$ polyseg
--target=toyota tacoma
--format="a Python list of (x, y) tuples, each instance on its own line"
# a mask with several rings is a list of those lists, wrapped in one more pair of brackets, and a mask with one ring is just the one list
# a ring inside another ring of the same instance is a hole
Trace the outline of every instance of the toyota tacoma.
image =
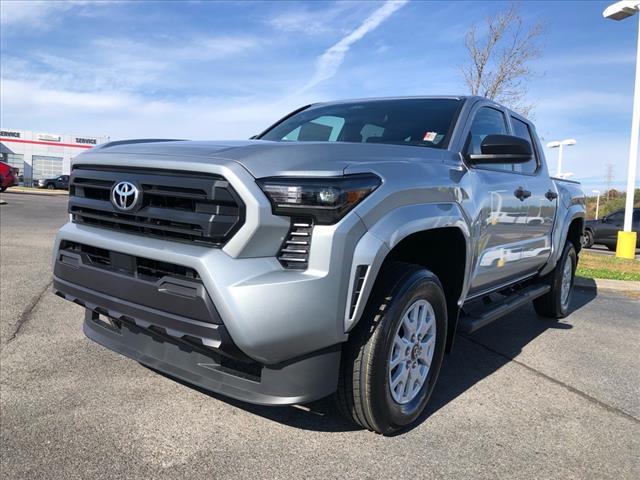
[(341, 413), (364, 428), (387, 435), (416, 421), (430, 398), (445, 354), (452, 349), (456, 332), (469, 334), (531, 301), (540, 316), (555, 319), (568, 315), (585, 216), (584, 193), (576, 182), (551, 178), (534, 125), (518, 114), (485, 98), (445, 96), (356, 100), (314, 104), (298, 109), (249, 141), (224, 142), (159, 140), (113, 141), (76, 157), (70, 174), (69, 221), (57, 234), (53, 260), (55, 293), (85, 308), (84, 333), (95, 342), (182, 381), (240, 400), (265, 405), (299, 404), (334, 394)]

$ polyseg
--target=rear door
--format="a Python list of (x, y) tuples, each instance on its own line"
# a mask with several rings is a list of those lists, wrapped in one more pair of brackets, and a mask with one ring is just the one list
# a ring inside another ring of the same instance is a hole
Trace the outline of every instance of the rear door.
[(523, 258), (522, 265), (526, 273), (531, 273), (542, 267), (546, 262), (551, 252), (551, 238), (558, 199), (555, 187), (546, 169), (539, 142), (535, 133), (530, 125), (522, 119), (512, 114), (510, 118), (513, 134), (530, 142), (534, 156), (527, 162), (513, 165), (514, 172), (525, 177), (531, 195), (528, 200), (527, 215), (524, 225), (523, 240)]

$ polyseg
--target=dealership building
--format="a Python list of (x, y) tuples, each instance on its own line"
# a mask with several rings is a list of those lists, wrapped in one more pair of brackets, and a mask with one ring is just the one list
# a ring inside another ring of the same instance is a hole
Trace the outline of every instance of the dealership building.
[(0, 160), (19, 169), (19, 175), (24, 185), (31, 185), (33, 180), (51, 178), (65, 174), (69, 174), (70, 170), (71, 159), (80, 153), (95, 146), (109, 141), (109, 136), (76, 135), (54, 134), (1, 128), (0, 133)]

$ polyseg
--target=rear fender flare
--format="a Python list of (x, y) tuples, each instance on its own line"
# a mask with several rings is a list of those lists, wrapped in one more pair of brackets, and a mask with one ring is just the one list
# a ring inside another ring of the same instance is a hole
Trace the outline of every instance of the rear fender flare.
[(559, 226), (556, 230), (552, 240), (552, 251), (548, 264), (540, 271), (540, 276), (544, 276), (554, 269), (557, 262), (562, 253), (568, 234), (569, 229), (572, 222), (577, 219), (581, 219), (583, 223), (583, 227), (584, 229), (586, 216), (585, 214), (583, 204), (574, 204), (564, 211), (564, 215), (558, 217), (556, 221)]

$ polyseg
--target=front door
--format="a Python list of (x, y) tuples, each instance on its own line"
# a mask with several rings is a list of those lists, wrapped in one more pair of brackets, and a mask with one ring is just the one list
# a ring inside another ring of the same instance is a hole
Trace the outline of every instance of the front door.
[[(470, 296), (521, 277), (523, 273), (523, 238), (530, 200), (518, 192), (528, 191), (527, 176), (514, 173), (512, 164), (482, 164), (469, 169), (473, 179), (473, 184), (477, 186), (475, 194), (476, 209), (479, 213), (477, 221), (478, 237), (474, 253), (474, 268), (470, 284)], [(480, 146), (483, 139), (489, 134), (510, 134), (504, 112), (499, 109), (483, 105), (476, 112), (470, 127), (465, 153), (480, 153)]]
[(603, 221), (602, 227), (598, 228), (601, 232), (596, 241), (608, 245), (616, 245), (617, 241), (618, 231), (623, 230), (624, 224), (624, 210), (621, 210), (608, 215)]

